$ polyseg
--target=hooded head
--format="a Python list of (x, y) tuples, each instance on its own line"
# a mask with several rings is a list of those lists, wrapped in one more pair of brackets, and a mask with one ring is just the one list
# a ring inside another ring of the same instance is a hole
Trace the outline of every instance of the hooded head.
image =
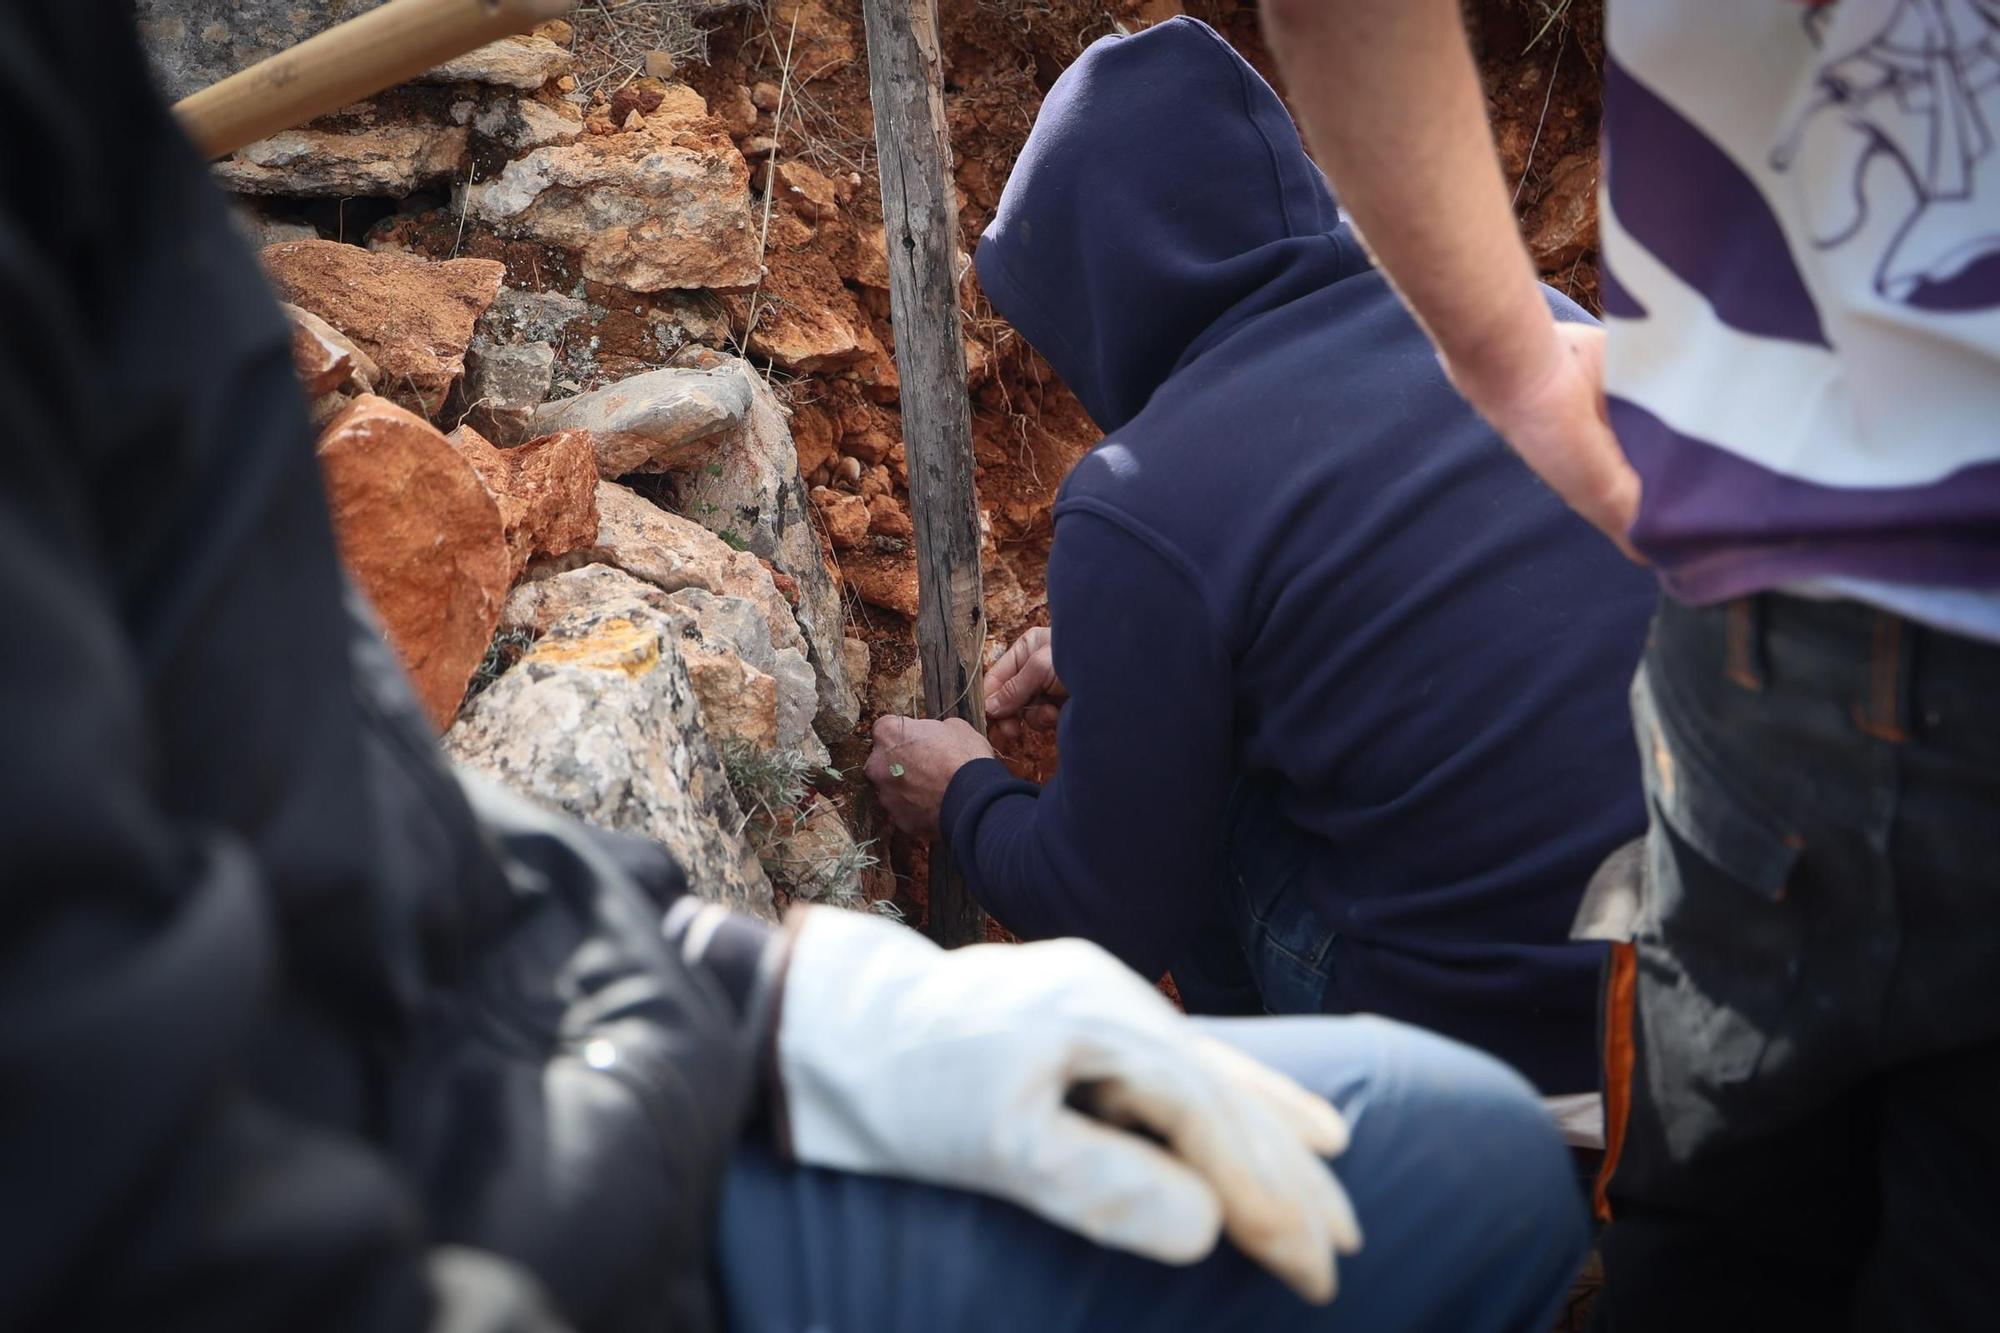
[(1171, 373), (1249, 319), (1366, 268), (1356, 243), (1333, 234), (1341, 221), (1325, 179), (1305, 153), (1289, 114), (1273, 91), (1212, 28), (1182, 17), (1129, 36), (1094, 42), (1051, 88), (977, 252), (981, 284), (993, 304), (1054, 366), (1103, 430), (1113, 431), (1135, 416)]

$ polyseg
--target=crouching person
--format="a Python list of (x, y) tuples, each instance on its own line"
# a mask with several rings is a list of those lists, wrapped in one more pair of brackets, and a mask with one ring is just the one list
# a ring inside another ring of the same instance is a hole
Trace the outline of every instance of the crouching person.
[[(869, 770), (887, 807), (909, 831), (941, 834), (980, 901), (1020, 936), (1088, 936), (1149, 977), (1170, 969), (1189, 1008), (1206, 1012), (1379, 1013), (1426, 1026), (1503, 1056), (1551, 1096), (1596, 1090), (1595, 998), (1601, 947), (1568, 941), (1569, 924), (1595, 867), (1645, 825), (1623, 700), (1651, 612), (1651, 585), (1524, 470), (1451, 388), (1421, 332), (1368, 261), (1274, 93), (1213, 31), (1185, 18), (1093, 45), (1053, 86), (976, 257), (987, 296), (1060, 373), (1107, 435), (1064, 482), (1048, 571), (1050, 626), (1015, 645), (987, 678), (988, 713), (1005, 725), (1059, 722), (1060, 773), (1043, 788), (1013, 779), (969, 726), (885, 718)], [(1562, 318), (1586, 317), (1551, 291)]]
[(0, 584), (11, 620), (0, 650), (0, 874), (9, 907), (0, 964), (0, 1328), (26, 1329), (853, 1330), (1192, 1328), (1539, 1328), (1579, 1258), (1583, 1230), (1553, 1132), (1520, 1080), (1475, 1052), (1380, 1022), (1192, 1024), (1098, 948), (1078, 941), (944, 953), (887, 921), (814, 909), (777, 931), (691, 900), (658, 847), (588, 830), (451, 775), (384, 646), (347, 602), (283, 322), (189, 147), (148, 87), (126, 11), (103, 0), (0, 14), (9, 133), (0, 159), (0, 390), (10, 434), (0, 460)]

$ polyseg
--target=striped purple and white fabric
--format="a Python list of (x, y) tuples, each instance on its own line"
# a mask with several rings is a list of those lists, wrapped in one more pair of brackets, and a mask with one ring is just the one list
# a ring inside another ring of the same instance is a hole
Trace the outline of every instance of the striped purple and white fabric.
[(1606, 372), (1613, 425), (1646, 486), (1633, 541), (1656, 562), (1673, 594), (1699, 604), (1768, 588), (1847, 593), (1924, 618), (1927, 602), (1976, 598), (1972, 629), (2000, 635), (2000, 0), (1617, 0), (1609, 7), (1602, 229), (1604, 315), (1610, 331)]

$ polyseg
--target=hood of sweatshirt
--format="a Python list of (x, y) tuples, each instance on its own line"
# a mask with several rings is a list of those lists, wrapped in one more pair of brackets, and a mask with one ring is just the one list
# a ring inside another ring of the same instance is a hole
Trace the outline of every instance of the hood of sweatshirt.
[(1101, 38), (1051, 88), (976, 255), (981, 284), (995, 308), (1046, 357), (1106, 433), (1130, 421), (1170, 375), (1252, 318), (1370, 268), (1277, 94), (1216, 32), (1194, 19), (1178, 18), (1130, 36)]

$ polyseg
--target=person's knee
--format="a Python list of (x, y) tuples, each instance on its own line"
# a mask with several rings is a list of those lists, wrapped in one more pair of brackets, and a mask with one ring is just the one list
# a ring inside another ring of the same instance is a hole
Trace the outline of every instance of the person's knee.
[(1582, 1197), (1555, 1123), (1527, 1081), (1501, 1061), (1463, 1044), (1401, 1023), (1373, 1017), (1299, 1017), (1255, 1020), (1208, 1020), (1205, 1029), (1279, 1070), (1336, 1105), (1351, 1125), (1352, 1145), (1333, 1165), (1356, 1202), (1369, 1249), (1410, 1247), (1438, 1258), (1441, 1277), (1453, 1266), (1504, 1253), (1555, 1269), (1580, 1262), (1588, 1237)]
[(1587, 1222), (1572, 1163), (1550, 1114), (1526, 1079), (1497, 1059), (1447, 1039), (1383, 1020), (1361, 1020), (1378, 1026), (1371, 1036), (1382, 1052), (1369, 1086), (1350, 1095), (1355, 1136), (1349, 1155), (1373, 1153), (1411, 1189), (1421, 1191), (1468, 1245), (1512, 1251), (1521, 1260), (1571, 1272), (1589, 1243)]

